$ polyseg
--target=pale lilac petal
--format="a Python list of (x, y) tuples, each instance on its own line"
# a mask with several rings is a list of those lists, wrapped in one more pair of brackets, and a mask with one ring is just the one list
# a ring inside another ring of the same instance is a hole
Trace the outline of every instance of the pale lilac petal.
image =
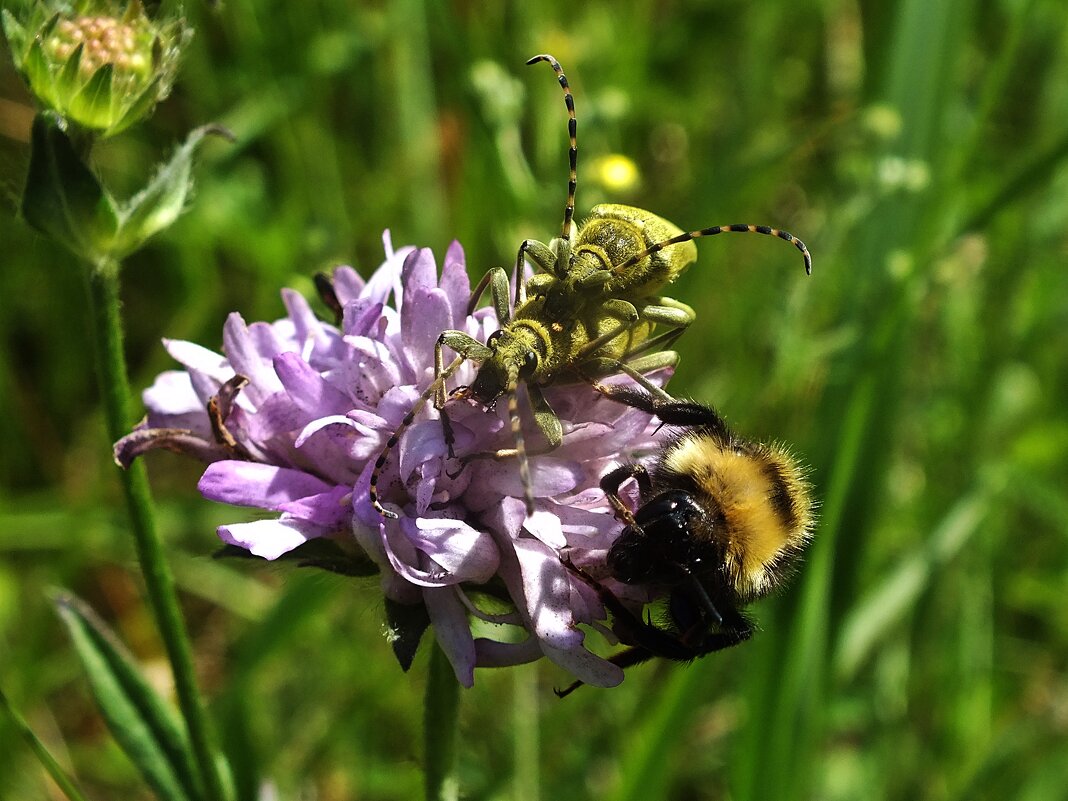
[(383, 304), (368, 298), (360, 298), (348, 302), (344, 305), (342, 315), (342, 331), (347, 336), (370, 336), (373, 330), (382, 314)]
[(457, 597), (453, 588), (427, 588), (422, 591), (426, 605), (434, 630), (435, 638), (452, 665), (457, 680), (463, 687), (472, 687), (474, 682), (475, 648), (467, 617), (466, 609)]
[(257, 463), (228, 460), (209, 464), (198, 484), (198, 489), (205, 498), (230, 504), (278, 510), (283, 504), (306, 497), (329, 492), (333, 487), (320, 479), (303, 471)]
[(226, 358), (215, 352), (194, 343), (180, 340), (163, 339), (163, 345), (171, 357), (190, 370), (211, 376), (221, 383), (227, 380), (233, 375), (234, 371), (228, 364)]
[(193, 413), (203, 415), (205, 410), (204, 405), (195, 393), (188, 373), (183, 371), (165, 371), (157, 376), (152, 386), (142, 392), (142, 399), (146, 407), (156, 414), (160, 415), (177, 416)]
[(499, 561), (498, 550), (491, 536), (474, 529), (462, 521), (443, 519), (418, 519), (404, 518), (396, 523), (388, 522), (381, 529), (384, 550), (393, 568), (400, 574), (417, 585), (429, 587), (440, 587), (467, 581), (478, 584), (488, 581), (495, 572)]
[(301, 430), (294, 443), (295, 447), (300, 448), (320, 434), (328, 438), (330, 442), (344, 453), (344, 459), (353, 464), (363, 462), (376, 455), (381, 449), (385, 441), (385, 435), (381, 433), (381, 429), (373, 429), (346, 416), (334, 415), (314, 420)]
[(521, 642), (501, 642), (485, 638), (479, 638), (475, 640), (476, 659), (478, 667), (504, 667), (530, 663), (545, 656), (540, 643), (535, 637), (529, 637)]
[(491, 536), (472, 527), (463, 521), (441, 518), (420, 518), (415, 521), (420, 535), (413, 540), (417, 546), (448, 571), (466, 581), (478, 584), (488, 582), (499, 566), (499, 551)]
[(247, 326), (248, 334), (254, 350), (265, 360), (270, 360), (283, 351), (295, 349), (296, 345), (292, 332), (292, 327), (287, 319), (273, 325), (263, 322), (255, 322)]
[(452, 314), (448, 328), (463, 328), (467, 317), (466, 312), (471, 293), (471, 286), (465, 265), (465, 257), (463, 249), (458, 241), (453, 241), (450, 245), (445, 256), (439, 285), (446, 295)]
[(314, 369), (296, 353), (282, 353), (274, 359), (275, 372), (294, 405), (310, 417), (320, 417), (332, 414), (342, 414), (352, 408), (350, 400), (340, 391), (324, 380), (320, 372)]
[[(413, 294), (421, 294), (423, 291), (437, 286), (437, 270), (432, 252), (427, 248), (422, 248), (409, 254), (404, 261), (401, 273), (401, 279), (404, 290), (404, 296), (402, 308), (413, 302), (411, 298)], [(419, 307), (409, 307), (414, 309)], [(408, 316), (418, 316), (414, 314)]]
[(608, 688), (618, 686), (624, 680), (624, 672), (620, 667), (580, 647), (559, 649), (543, 643), (542, 647), (545, 654), (550, 660), (573, 675), (579, 680), (592, 687)]
[(520, 538), (513, 543), (521, 573), (524, 594), (535, 634), (544, 644), (560, 650), (569, 650), (581, 644), (584, 634), (574, 626), (574, 620), (570, 606), (571, 596), (571, 576), (561, 561), (559, 554), (538, 541)]
[(452, 314), (450, 304), (444, 291), (436, 288), (421, 290), (411, 290), (409, 296), (420, 310), (419, 315), (406, 315), (402, 322), (402, 335), (405, 355), (411, 365), (433, 365), (435, 345), (441, 333), (450, 327)]
[(538, 510), (525, 521), (525, 528), (540, 541), (551, 548), (560, 549), (567, 546), (567, 540), (563, 533), (560, 518), (553, 512), (542, 510)]
[(283, 289), (281, 293), (289, 318), (293, 322), (297, 339), (301, 353), (311, 353), (307, 349), (313, 347), (317, 349), (323, 348), (328, 346), (329, 339), (323, 325), (315, 315), (306, 299), (299, 293), (290, 289)]
[(270, 363), (258, 350), (241, 315), (235, 312), (229, 315), (225, 325), (223, 335), (224, 349), (229, 359), (234, 372), (249, 378), (250, 383), (243, 392), (254, 403), (259, 403), (265, 396), (282, 389), (281, 385)]
[(413, 424), (399, 447), (399, 468), (400, 474), (405, 480), (421, 465), (432, 458), (445, 456), (447, 452), (447, 447), (442, 438), (442, 430), (440, 421), (434, 420), (425, 420)]
[(218, 535), (223, 542), (243, 548), (255, 555), (270, 560), (274, 560), (298, 547), (311, 539), (323, 536), (327, 532), (324, 528), (315, 524), (289, 518), (275, 520), (263, 520), (246, 523), (223, 525), (217, 529)]
[[(583, 475), (582, 469), (576, 462), (557, 459), (553, 457), (539, 457), (530, 460), (532, 492), (535, 498), (549, 497), (568, 492), (576, 486)], [(482, 490), (499, 496), (522, 497), (523, 487), (518, 470), (502, 470), (498, 464), (490, 460), (485, 460), (480, 464), (471, 468), (476, 474), (476, 481)]]
[(332, 277), (335, 294), (342, 306), (358, 298), (365, 285), (365, 281), (351, 266), (343, 265), (334, 268)]
[(337, 528), (351, 518), (351, 490), (344, 486), (336, 486), (327, 492), (305, 497), (279, 505), (278, 509), (297, 518), (331, 528)]

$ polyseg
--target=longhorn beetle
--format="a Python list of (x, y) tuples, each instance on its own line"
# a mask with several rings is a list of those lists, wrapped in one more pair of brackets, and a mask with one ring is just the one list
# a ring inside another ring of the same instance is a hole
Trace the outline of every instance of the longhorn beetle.
[[(468, 311), (472, 313), (488, 286), (501, 327), (483, 344), (460, 330), (443, 331), (435, 345), (435, 378), (389, 439), (377, 460), (370, 481), (369, 499), (382, 517), (399, 517), (382, 506), (377, 484), (390, 453), (420, 409), (430, 398), (443, 417), (447, 441), (452, 445), (446, 416), (446, 381), (466, 359), (481, 364), (473, 384), (452, 392), (452, 399), (468, 398), (489, 407), (506, 394), (515, 447), (488, 456), (517, 457), (528, 515), (533, 512), (533, 496), (516, 392), (520, 382), (524, 382), (536, 425), (545, 438), (545, 451), (558, 447), (563, 437), (562, 425), (540, 389), (551, 384), (593, 381), (622, 371), (657, 398), (668, 399), (667, 394), (644, 378), (644, 374), (677, 364), (678, 353), (666, 349), (696, 317), (692, 307), (659, 293), (697, 259), (694, 239), (731, 232), (748, 232), (775, 236), (793, 244), (803, 255), (806, 273), (811, 273), (811, 257), (804, 243), (786, 231), (765, 226), (726, 225), (685, 232), (650, 211), (616, 204), (597, 205), (576, 232), (573, 222), (577, 179), (577, 126), (573, 97), (566, 77), (556, 59), (546, 53), (529, 59), (528, 66), (543, 61), (552, 65), (562, 89), (568, 115), (569, 181), (561, 234), (547, 244), (527, 239), (518, 248), (515, 267), (515, 296), (510, 306), (508, 274), (500, 266), (489, 271), (474, 289)], [(540, 271), (523, 282), (523, 268), (528, 257)], [(447, 347), (458, 355), (446, 366), (443, 350)], [(654, 337), (651, 332), (658, 323), (670, 329)]]

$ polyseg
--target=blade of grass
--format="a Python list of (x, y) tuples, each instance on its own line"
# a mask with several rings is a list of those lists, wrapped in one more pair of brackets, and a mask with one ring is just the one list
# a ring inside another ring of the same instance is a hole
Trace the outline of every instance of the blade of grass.
[(58, 762), (39, 739), (18, 711), (12, 706), (5, 693), (0, 688), (0, 709), (5, 713), (12, 724), (33, 752), (45, 770), (69, 801), (87, 801), (80, 791)]

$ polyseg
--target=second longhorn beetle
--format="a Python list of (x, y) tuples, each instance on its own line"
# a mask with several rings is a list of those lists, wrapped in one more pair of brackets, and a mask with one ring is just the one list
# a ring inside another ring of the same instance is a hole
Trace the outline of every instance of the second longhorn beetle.
[[(561, 233), (547, 244), (527, 239), (518, 248), (515, 267), (515, 297), (510, 304), (508, 274), (500, 266), (489, 271), (474, 289), (467, 312), (472, 313), (488, 286), (501, 328), (483, 343), (458, 330), (443, 331), (435, 346), (435, 378), (390, 437), (376, 462), (370, 481), (369, 498), (382, 517), (397, 518), (398, 514), (382, 506), (378, 482), (392, 450), (421, 407), (430, 399), (442, 414), (451, 451), (451, 439), (444, 411), (449, 398), (445, 382), (467, 359), (481, 364), (472, 385), (454, 390), (451, 399), (467, 398), (491, 408), (500, 397), (507, 395), (514, 448), (488, 455), (517, 458), (528, 515), (534, 512), (533, 494), (516, 393), (521, 380), (525, 385), (534, 420), (545, 441), (544, 452), (562, 443), (563, 427), (540, 389), (551, 384), (587, 382), (624, 372), (646, 390), (665, 399), (668, 395), (644, 378), (644, 374), (677, 364), (678, 353), (666, 349), (696, 317), (692, 307), (661, 294), (697, 257), (693, 239), (731, 232), (756, 233), (778, 237), (794, 245), (803, 255), (806, 273), (811, 273), (811, 257), (804, 243), (783, 229), (745, 224), (717, 226), (687, 232), (647, 210), (616, 204), (597, 204), (576, 231), (574, 214), (577, 179), (577, 124), (573, 97), (566, 77), (555, 57), (544, 53), (527, 60), (528, 66), (543, 61), (550, 64), (563, 91), (568, 116), (569, 154), (568, 192)], [(528, 257), (540, 271), (523, 281), (524, 266)], [(447, 366), (443, 356), (446, 347), (458, 354)], [(669, 329), (655, 337), (650, 335), (657, 324)]]

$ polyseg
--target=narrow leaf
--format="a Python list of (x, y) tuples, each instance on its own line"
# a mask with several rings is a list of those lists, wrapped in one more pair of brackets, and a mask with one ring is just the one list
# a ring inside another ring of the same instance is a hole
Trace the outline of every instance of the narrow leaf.
[(38, 113), (33, 122), (31, 140), (32, 146), (27, 184), (22, 201), (22, 213), (30, 225), (59, 242), (79, 256), (96, 264), (107, 253), (118, 226), (118, 219), (112, 200), (76, 152), (70, 140), (58, 126), (51, 115)]
[(87, 674), (94, 698), (112, 734), (147, 782), (163, 801), (200, 801), (202, 795), (196, 783), (194, 763), (188, 742), (175, 714), (142, 677), (134, 661), (106, 626), (86, 604), (69, 594), (59, 594), (55, 600), (58, 613), (67, 627)]
[(45, 770), (67, 798), (71, 801), (85, 801), (84, 797), (72, 780), (56, 759), (36, 735), (25, 720), (11, 704), (4, 693), (0, 689), (0, 710), (6, 712), (10, 721), (32, 750)]

